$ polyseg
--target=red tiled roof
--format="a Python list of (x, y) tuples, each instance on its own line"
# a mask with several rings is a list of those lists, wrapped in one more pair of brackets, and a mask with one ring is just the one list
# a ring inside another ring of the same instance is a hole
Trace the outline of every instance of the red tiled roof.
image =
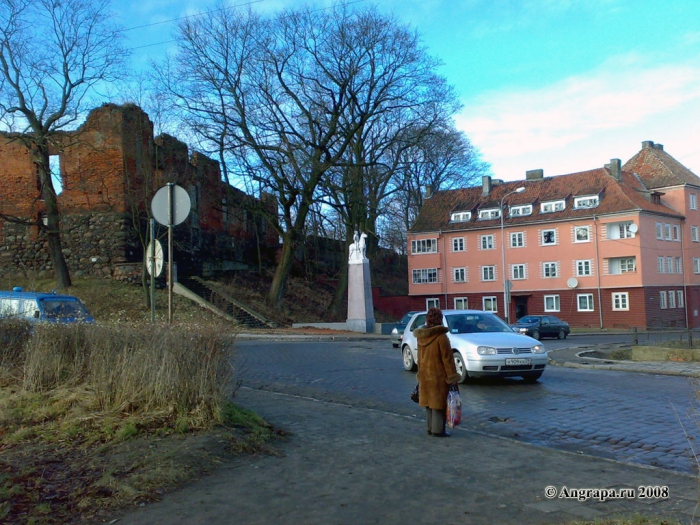
[[(677, 212), (662, 204), (654, 204), (648, 198), (648, 192), (639, 178), (629, 171), (622, 171), (622, 182), (613, 179), (608, 168), (600, 168), (582, 172), (533, 180), (506, 182), (493, 186), (490, 195), (482, 196), (482, 186), (435, 192), (430, 198), (425, 200), (418, 217), (410, 232), (462, 230), (476, 228), (491, 228), (500, 225), (500, 219), (478, 220), (478, 209), (498, 208), (503, 197), (520, 187), (526, 187), (523, 193), (509, 195), (504, 202), (504, 208), (514, 205), (533, 204), (532, 215), (512, 218), (506, 213), (504, 217), (506, 224), (528, 223), (545, 220), (550, 221), (580, 218), (629, 211), (646, 211), (681, 217)], [(573, 209), (573, 198), (587, 195), (600, 195), (600, 201), (598, 207), (585, 209)], [(540, 210), (540, 203), (566, 199), (566, 208), (561, 211), (542, 214)], [(450, 222), (451, 212), (472, 211), (472, 220), (465, 222)]]
[(700, 186), (700, 178), (663, 150), (663, 146), (651, 144), (651, 146), (645, 146), (624, 165), (624, 170), (636, 173), (649, 189), (653, 189), (679, 185), (688, 183)]

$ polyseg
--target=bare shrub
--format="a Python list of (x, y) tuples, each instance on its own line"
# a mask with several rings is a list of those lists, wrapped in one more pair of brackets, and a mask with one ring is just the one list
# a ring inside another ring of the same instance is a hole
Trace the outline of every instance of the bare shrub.
[(24, 346), (30, 336), (30, 327), (29, 323), (25, 321), (2, 319), (0, 322), (0, 385), (4, 384), (9, 381), (16, 381), (16, 378), (21, 375), (21, 368), (24, 362)]
[(232, 371), (230, 361), (232, 344), (226, 344), (215, 334), (202, 334), (184, 330), (148, 327), (136, 328), (119, 328), (90, 325), (71, 326), (38, 326), (28, 352), (25, 368), (24, 386), (27, 390), (34, 391), (81, 385), (93, 392), (100, 410), (130, 412), (160, 412), (180, 417), (184, 415), (196, 424), (219, 420), (221, 406), (230, 392)]

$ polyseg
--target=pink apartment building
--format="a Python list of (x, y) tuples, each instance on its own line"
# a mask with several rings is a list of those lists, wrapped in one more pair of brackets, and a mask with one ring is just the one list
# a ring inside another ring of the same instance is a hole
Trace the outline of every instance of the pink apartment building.
[(663, 146), (647, 140), (640, 151), (622, 167), (619, 159), (612, 159), (609, 165), (588, 171), (545, 178), (541, 169), (527, 172), (525, 181), (501, 182), (484, 176), (482, 186), (427, 194), (423, 208), (408, 235), (409, 294), (412, 308), (467, 308), (493, 311), (510, 322), (527, 314), (553, 314), (578, 327), (700, 327), (700, 211), (698, 205), (700, 178), (664, 151)]

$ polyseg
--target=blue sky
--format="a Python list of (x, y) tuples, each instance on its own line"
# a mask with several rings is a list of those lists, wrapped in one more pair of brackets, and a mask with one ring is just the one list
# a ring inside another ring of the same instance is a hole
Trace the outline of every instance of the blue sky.
[[(641, 141), (650, 140), (664, 144), (665, 150), (700, 176), (700, 9), (698, 0), (377, 0), (374, 5), (418, 29), (430, 53), (443, 61), (442, 73), (458, 92), (465, 107), (455, 120), (491, 164), (494, 177), (506, 180), (524, 179), (526, 170), (540, 168), (549, 176), (597, 168), (617, 157), (625, 162), (641, 148)], [(170, 40), (174, 22), (159, 23), (190, 14), (214, 5), (214, 0), (128, 0), (112, 6), (126, 27), (154, 24), (127, 32), (130, 47), (145, 46), (134, 50), (134, 67), (144, 66), (147, 57), (159, 57), (174, 44), (148, 45)], [(254, 9), (269, 13), (304, 2), (293, 0), (263, 0), (251, 3)], [(358, 7), (371, 4), (366, 0), (355, 3)], [(312, 5), (331, 5), (326, 0)]]

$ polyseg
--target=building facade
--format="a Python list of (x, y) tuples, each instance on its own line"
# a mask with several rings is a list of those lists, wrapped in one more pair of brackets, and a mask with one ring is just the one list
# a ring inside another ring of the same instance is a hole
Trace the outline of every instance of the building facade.
[(663, 150), (663, 146), (646, 141), (641, 151), (623, 166), (617, 158), (603, 168), (546, 178), (540, 169), (527, 172), (525, 181), (501, 182), (484, 176), (481, 187), (436, 192), (428, 197), (408, 237), (409, 292), (412, 308), (467, 308), (491, 310), (510, 322), (528, 314), (552, 314), (577, 327), (700, 327), (700, 213), (698, 206), (700, 179)]

